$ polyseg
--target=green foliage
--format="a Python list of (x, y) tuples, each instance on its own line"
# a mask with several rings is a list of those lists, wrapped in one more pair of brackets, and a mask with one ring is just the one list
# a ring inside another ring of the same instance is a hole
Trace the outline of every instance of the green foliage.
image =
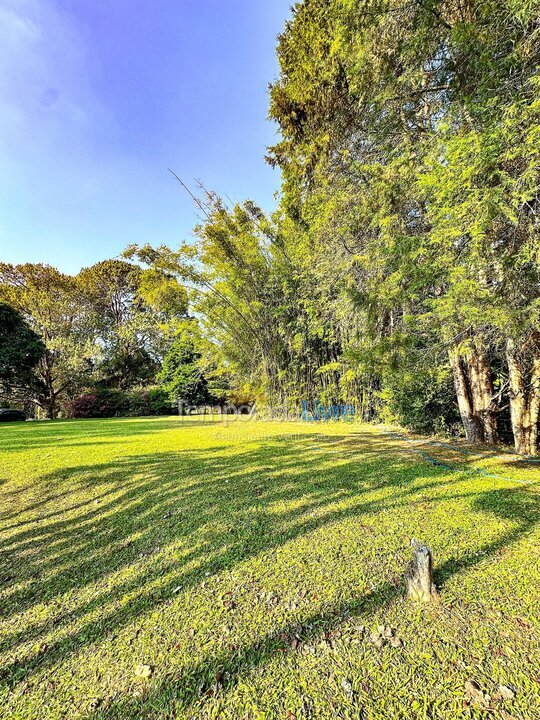
[(206, 403), (209, 399), (207, 382), (202, 373), (200, 365), (201, 355), (199, 344), (200, 340), (196, 324), (192, 321), (187, 321), (178, 331), (163, 360), (163, 366), (158, 375), (158, 383), (168, 395), (171, 402), (194, 406)]
[(95, 375), (105, 387), (124, 389), (154, 382), (163, 356), (176, 323), (184, 316), (187, 310), (186, 291), (169, 275), (156, 271), (144, 271), (136, 265), (120, 260), (108, 260), (82, 270), (76, 278), (91, 317), (93, 329), (100, 338), (101, 357), (96, 358)]
[(92, 370), (93, 360), (98, 349), (92, 329), (92, 322), (82, 302), (75, 278), (61, 273), (51, 266), (35, 264), (11, 265), (0, 262), (0, 297), (16, 309), (41, 339), (45, 347), (45, 351), (36, 368), (39, 386), (31, 399), (40, 407), (47, 417), (56, 417), (61, 399), (67, 393), (73, 390), (86, 379)]
[(120, 344), (101, 360), (96, 371), (96, 377), (101, 385), (111, 388), (126, 390), (132, 387), (153, 383), (160, 368), (160, 363), (157, 357), (153, 357), (144, 347), (138, 347), (134, 345), (131, 349)]
[(55, 417), (61, 405), (68, 403), (90, 387), (127, 390), (142, 385), (151, 386), (155, 383), (162, 359), (176, 327), (187, 311), (187, 291), (169, 274), (156, 271), (144, 271), (138, 266), (119, 260), (108, 260), (82, 270), (76, 277), (68, 276), (49, 266), (28, 264), (15, 266), (0, 263), (0, 297), (17, 309), (42, 341), (45, 350), (36, 369), (37, 380), (27, 398), (37, 404), (47, 417)]
[(35, 374), (35, 368), (43, 356), (45, 348), (39, 337), (29, 326), (15, 309), (4, 303), (0, 303), (0, 394), (4, 397), (12, 397), (25, 398), (32, 394), (39, 386), (39, 382)]
[(150, 416), (175, 414), (178, 410), (170, 401), (166, 392), (159, 387), (152, 387), (145, 389), (133, 389), (128, 391), (115, 389), (100, 388), (80, 395), (65, 404), (63, 408), (63, 415), (69, 418), (100, 418), (130, 416)]
[(393, 373), (385, 379), (384, 388), (380, 394), (382, 405), (381, 419), (386, 422), (395, 423), (423, 434), (456, 434), (460, 427), (460, 419), (455, 399), (455, 393), (452, 378), (449, 372), (442, 373), (428, 369), (423, 372), (416, 370), (412, 372)]
[[(377, 373), (378, 394), (390, 414), (397, 397), (395, 367), (400, 365), (402, 375), (438, 377), (448, 368), (448, 355), (458, 354), (470, 374), (476, 372), (474, 354), (481, 352), (487, 390), (502, 383), (507, 370), (496, 363), (510, 339), (519, 343), (527, 357), (540, 357), (540, 337), (538, 333), (538, 241), (539, 124), (537, 2), (500, 3), (492, 1), (426, 3), (332, 0), (298, 2), (277, 47), (281, 74), (271, 90), (271, 115), (280, 125), (282, 139), (270, 152), (272, 162), (280, 165), (284, 178), (282, 207), (297, 229), (292, 239), (312, 268), (331, 266), (338, 297), (334, 314), (326, 317), (334, 325), (346, 296), (355, 306), (341, 333), (337, 361), (361, 357), (361, 366)], [(432, 415), (430, 394), (417, 382), (408, 385), (410, 405), (417, 405), (416, 417)], [(414, 371), (402, 356), (404, 347), (420, 348), (432, 358), (427, 376), (422, 361)], [(488, 414), (505, 401), (502, 394), (492, 392)], [(530, 362), (519, 370), (535, 388)], [(470, 379), (471, 394), (479, 383)], [(328, 293), (322, 302), (331, 309)], [(440, 406), (449, 401), (442, 392)]]
[(174, 402), (172, 403), (166, 391), (159, 387), (151, 387), (144, 389), (133, 389), (126, 394), (128, 398), (129, 408), (128, 414), (135, 417), (142, 416), (169, 415), (177, 414), (178, 410)]
[(146, 390), (148, 401), (152, 415), (168, 415), (175, 414), (178, 410), (177, 406), (171, 402), (166, 391), (159, 387), (151, 387)]

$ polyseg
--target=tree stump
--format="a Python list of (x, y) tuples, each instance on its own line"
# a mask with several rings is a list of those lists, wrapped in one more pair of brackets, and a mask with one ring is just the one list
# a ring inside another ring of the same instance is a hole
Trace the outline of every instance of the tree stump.
[(426, 603), (435, 600), (438, 596), (433, 580), (433, 558), (431, 550), (416, 539), (412, 539), (411, 543), (414, 551), (412, 560), (406, 574), (406, 578), (407, 596), (413, 601)]

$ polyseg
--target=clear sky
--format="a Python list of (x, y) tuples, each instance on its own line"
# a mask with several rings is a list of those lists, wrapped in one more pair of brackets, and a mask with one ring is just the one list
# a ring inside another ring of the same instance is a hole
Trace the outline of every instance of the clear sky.
[(192, 238), (192, 228), (197, 220), (193, 205), (166, 169), (170, 167), (189, 184), (197, 177), (208, 187), (237, 201), (248, 197), (270, 209), (280, 176), (263, 161), (266, 147), (276, 141), (276, 128), (266, 119), (268, 108), (267, 85), (276, 75), (275, 40), (290, 13), (290, 0), (0, 0), (0, 260), (10, 262), (48, 262), (68, 272), (118, 254), (129, 243), (174, 244)]

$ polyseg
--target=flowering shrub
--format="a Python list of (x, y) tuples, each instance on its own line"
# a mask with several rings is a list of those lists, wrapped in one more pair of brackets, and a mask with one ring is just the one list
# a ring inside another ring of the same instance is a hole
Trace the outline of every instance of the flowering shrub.
[(74, 399), (66, 406), (65, 411), (67, 416), (73, 418), (87, 418), (100, 417), (98, 404), (96, 395), (92, 394), (84, 394)]
[(168, 415), (177, 413), (177, 408), (171, 404), (167, 393), (159, 388), (150, 388), (125, 391), (110, 389), (99, 389), (94, 392), (81, 395), (65, 405), (64, 410), (64, 416), (71, 418), (90, 418), (134, 416)]

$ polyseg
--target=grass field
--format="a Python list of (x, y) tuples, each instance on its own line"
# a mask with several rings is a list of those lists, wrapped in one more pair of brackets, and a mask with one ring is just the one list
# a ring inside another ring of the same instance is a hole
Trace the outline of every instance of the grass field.
[[(212, 718), (242, 719), (361, 718), (376, 720), (427, 718), (540, 718), (540, 467), (511, 455), (408, 442), (372, 427), (351, 424), (209, 423), (200, 419), (150, 418), (8, 424), (0, 429), (0, 717), (27, 720), (67, 719)], [(411, 554), (410, 539), (415, 535), (433, 547), (440, 602), (424, 609), (404, 599), (402, 577)], [(390, 627), (397, 640), (380, 648), (370, 636), (378, 626)], [(446, 467), (429, 462), (426, 452)]]

